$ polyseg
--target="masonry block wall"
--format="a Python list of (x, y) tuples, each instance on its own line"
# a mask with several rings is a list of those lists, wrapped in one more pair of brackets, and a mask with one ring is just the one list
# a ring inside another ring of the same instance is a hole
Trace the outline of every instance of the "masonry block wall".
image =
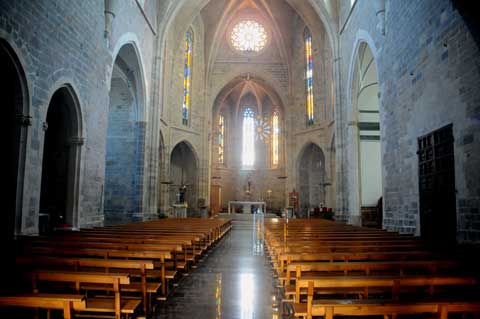
[[(453, 123), (457, 211), (457, 239), (461, 241), (478, 241), (480, 237), (480, 199), (479, 195), (480, 177), (478, 168), (480, 164), (480, 126), (478, 120), (480, 115), (478, 83), (480, 83), (480, 54), (479, 49), (465, 23), (451, 1), (447, 0), (409, 1), (387, 1), (385, 35), (376, 27), (378, 22), (373, 1), (358, 0), (340, 34), (340, 47), (343, 85), (342, 100), (343, 115), (351, 114), (351, 99), (349, 95), (351, 69), (356, 42), (365, 41), (375, 51), (380, 90), (380, 104), (383, 173), (384, 228), (418, 235), (420, 231), (417, 144), (418, 137), (449, 124)], [(341, 163), (353, 188), (356, 182), (355, 171), (347, 169), (355, 159), (352, 137), (353, 127), (343, 127), (346, 148), (353, 151), (345, 156), (346, 161)], [(346, 205), (353, 215), (358, 209), (358, 201), (351, 197)], [(352, 193), (353, 189), (344, 188), (343, 191)], [(343, 16), (348, 16), (344, 5)]]
[[(43, 124), (45, 120), (50, 99), (55, 91), (64, 85), (68, 85), (72, 87), (78, 101), (81, 117), (82, 135), (77, 137), (82, 141), (79, 175), (71, 177), (78, 179), (79, 190), (73, 195), (79, 203), (75, 213), (78, 217), (73, 226), (78, 227), (100, 225), (104, 222), (103, 202), (106, 144), (107, 116), (109, 101), (110, 76), (115, 56), (124, 42), (135, 42), (141, 57), (144, 70), (150, 70), (154, 36), (136, 1), (120, 1), (112, 32), (107, 42), (104, 36), (105, 23), (104, 14), (104, 2), (95, 0), (77, 1), (51, 1), (45, 0), (33, 1), (21, 0), (17, 1), (1, 0), (0, 5), (0, 37), (6, 40), (14, 49), (19, 58), (26, 73), (29, 97), (29, 114), (32, 118), (32, 124), (29, 128), (26, 155), (26, 170), (23, 182), (24, 188), (22, 214), (22, 233), (37, 233), (44, 136)], [(146, 71), (143, 75), (147, 89), (150, 76)], [(153, 19), (150, 23), (156, 23)]]
[(304, 34), (306, 24), (302, 21), (297, 21), (294, 32), (295, 39), (292, 51), (292, 76), (291, 103), (288, 107), (287, 116), (287, 163), (286, 196), (295, 188), (298, 193), (301, 182), (300, 167), (301, 157), (305, 148), (312, 143), (318, 146), (323, 153), (325, 160), (321, 169), (326, 172), (323, 182), (332, 184), (321, 189), (326, 194), (324, 205), (335, 210), (336, 206), (333, 186), (336, 178), (331, 170), (331, 143), (334, 136), (334, 106), (333, 93), (331, 88), (333, 77), (331, 66), (332, 58), (332, 50), (323, 25), (312, 23), (308, 26), (312, 36), (312, 46), (314, 67), (313, 72), (313, 81), (314, 111), (315, 123), (311, 125), (306, 125), (306, 64)]
[(26, 73), (30, 98), (29, 108), (32, 121), (28, 134), (26, 166), (22, 211), (22, 233), (36, 233), (38, 229), (38, 220), (44, 134), (42, 127), (46, 119), (47, 109), (53, 93), (64, 84), (70, 84), (74, 89), (82, 110), (83, 134), (85, 141), (82, 147), (82, 160), (88, 163), (81, 168), (81, 178), (89, 187), (82, 187), (83, 191), (80, 195), (80, 214), (82, 222), (101, 223), (100, 200), (102, 190), (100, 176), (104, 173), (94, 164), (100, 150), (96, 141), (104, 139), (103, 126), (100, 118), (100, 125), (91, 119), (91, 115), (96, 113), (101, 106), (108, 104), (107, 86), (104, 77), (108, 56), (103, 39), (103, 2), (95, 1), (68, 2), (36, 1), (17, 1), (1, 0), (0, 5), (0, 37), (4, 38), (16, 51)]

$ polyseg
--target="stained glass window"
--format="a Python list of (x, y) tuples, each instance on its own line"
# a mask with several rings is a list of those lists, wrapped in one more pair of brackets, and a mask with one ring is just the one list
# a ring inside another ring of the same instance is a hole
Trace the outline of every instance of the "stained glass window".
[(187, 125), (189, 120), (191, 100), (191, 79), (192, 57), (192, 45), (193, 43), (191, 31), (187, 31), (185, 35), (185, 40), (184, 47), (185, 51), (184, 56), (184, 80), (183, 87), (184, 91), (183, 94), (182, 119), (182, 124)]
[(219, 163), (224, 163), (224, 139), (225, 129), (224, 116), (222, 115), (219, 116), (218, 131), (219, 129), (218, 136), (218, 157)]
[(240, 22), (234, 26), (231, 35), (231, 41), (232, 45), (236, 50), (243, 51), (252, 51), (257, 52), (263, 49), (267, 43), (268, 37), (264, 27), (259, 23), (255, 21), (250, 20), (246, 20)]
[(314, 113), (313, 90), (313, 68), (312, 45), (312, 37), (310, 32), (308, 28), (305, 28), (304, 37), (305, 46), (306, 62), (306, 105), (307, 125), (312, 125), (314, 122)]
[(242, 165), (245, 167), (250, 167), (254, 165), (255, 155), (255, 116), (254, 112), (251, 108), (247, 107), (244, 111), (243, 116), (243, 134), (242, 157)]
[(279, 116), (278, 111), (274, 111), (272, 118), (272, 162), (273, 166), (277, 166), (279, 162)]

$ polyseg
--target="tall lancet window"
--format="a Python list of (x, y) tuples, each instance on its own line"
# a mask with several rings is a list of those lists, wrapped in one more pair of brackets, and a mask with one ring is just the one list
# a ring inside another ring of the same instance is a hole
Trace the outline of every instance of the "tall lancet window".
[(218, 159), (219, 163), (224, 163), (224, 143), (225, 131), (225, 127), (224, 116), (220, 114), (219, 118), (218, 127)]
[(251, 108), (247, 107), (244, 111), (243, 116), (243, 135), (242, 158), (242, 165), (245, 167), (251, 167), (254, 165), (255, 155), (255, 114)]
[(312, 44), (312, 37), (310, 31), (306, 26), (304, 33), (305, 52), (306, 58), (306, 111), (307, 125), (311, 125), (314, 124), (314, 113), (313, 90), (313, 67)]
[(183, 87), (184, 91), (183, 94), (182, 117), (182, 124), (187, 125), (189, 120), (191, 100), (191, 80), (192, 58), (192, 46), (193, 44), (192, 33), (188, 30), (185, 35), (184, 44), (184, 51), (185, 49), (184, 58), (184, 78)]
[(278, 166), (279, 160), (279, 114), (277, 110), (276, 109), (273, 113), (272, 120), (272, 163), (273, 167)]

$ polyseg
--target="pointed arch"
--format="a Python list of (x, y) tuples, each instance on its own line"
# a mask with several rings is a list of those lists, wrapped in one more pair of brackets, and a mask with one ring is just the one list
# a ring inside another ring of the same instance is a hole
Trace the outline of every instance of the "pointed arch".
[(174, 146), (170, 154), (170, 180), (171, 182), (169, 194), (169, 198), (170, 206), (173, 206), (177, 201), (177, 195), (179, 188), (185, 185), (187, 189), (185, 199), (188, 206), (187, 211), (187, 216), (192, 217), (197, 211), (197, 205), (199, 184), (198, 177), (198, 169), (199, 165), (198, 156), (192, 144), (185, 139)]
[(4, 185), (3, 189), (7, 189), (6, 203), (4, 220), (1, 224), (1, 242), (4, 243), (13, 240), (14, 235), (21, 233), (22, 227), (22, 210), (27, 138), (28, 128), (31, 124), (30, 111), (30, 100), (27, 80), (22, 63), (14, 48), (4, 39), (0, 37), (0, 77), (2, 85), (0, 92), (4, 106), (3, 114), (5, 120), (3, 139), (5, 144), (2, 148), (7, 154), (7, 164), (3, 166)]
[(355, 191), (353, 192), (350, 199), (352, 207), (356, 207), (362, 215), (368, 216), (370, 211), (376, 209), (379, 199), (383, 196), (381, 150), (381, 125), (380, 121), (381, 89), (379, 82), (377, 68), (377, 51), (373, 40), (367, 32), (359, 29), (355, 41), (350, 64), (347, 92), (349, 110), (348, 119), (359, 124), (350, 130), (349, 137), (353, 142), (353, 148), (351, 162), (357, 168), (349, 174), (350, 183)]
[(40, 199), (40, 213), (48, 217), (48, 230), (64, 225), (74, 228), (78, 228), (80, 223), (79, 208), (81, 156), (82, 145), (84, 144), (81, 107), (76, 93), (71, 84), (65, 83), (55, 90), (51, 97), (44, 123), (45, 134), (42, 167), (42, 173)]
[(109, 98), (105, 164), (104, 209), (106, 224), (112, 224), (121, 223), (143, 219), (143, 185), (146, 123), (144, 119), (145, 99), (145, 91), (141, 59), (136, 43), (129, 40), (118, 50), (112, 69)]
[(313, 142), (307, 142), (301, 149), (296, 159), (296, 169), (297, 173), (296, 178), (296, 184), (300, 197), (300, 210), (304, 217), (306, 217), (309, 210), (313, 208), (318, 207), (322, 204), (325, 204), (326, 196), (325, 188), (326, 184), (325, 154), (324, 153), (320, 146)]

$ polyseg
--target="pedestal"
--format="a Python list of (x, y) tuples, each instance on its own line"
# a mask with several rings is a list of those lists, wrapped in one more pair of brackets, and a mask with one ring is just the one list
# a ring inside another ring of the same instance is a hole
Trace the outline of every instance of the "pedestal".
[(188, 205), (185, 203), (183, 204), (175, 204), (173, 205), (174, 215), (175, 218), (187, 218), (187, 209)]
[(210, 217), (208, 215), (208, 207), (199, 207), (200, 215), (201, 218), (206, 218)]

